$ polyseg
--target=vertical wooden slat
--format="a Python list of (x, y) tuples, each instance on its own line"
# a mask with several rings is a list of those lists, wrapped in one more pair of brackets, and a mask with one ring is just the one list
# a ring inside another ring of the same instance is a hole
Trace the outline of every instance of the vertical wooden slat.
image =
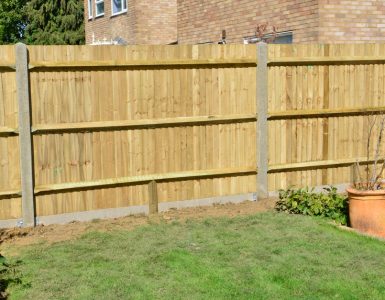
[[(329, 159), (329, 119), (325, 118), (323, 122), (322, 131), (323, 136), (322, 137), (322, 159), (325, 160)], [(323, 87), (323, 97), (324, 99), (323, 104), (323, 108), (328, 109), (329, 107), (329, 66), (325, 66), (324, 68)], [(328, 170), (326, 169), (327, 170), (322, 170), (322, 184), (327, 184), (328, 182)], [(325, 45), (324, 52), (325, 56), (329, 56), (329, 45)]]
[(149, 213), (150, 215), (157, 214), (158, 212), (158, 198), (157, 185), (156, 181), (152, 181), (148, 184), (149, 200)]
[(23, 226), (28, 227), (35, 226), (35, 212), (34, 189), (33, 154), (31, 130), (31, 119), (29, 87), (28, 60), (28, 51), (26, 45), (18, 42), (15, 49), (16, 51), (16, 71), (17, 91), (17, 95), (19, 107), (19, 127), (20, 149), (21, 175), (22, 204)]

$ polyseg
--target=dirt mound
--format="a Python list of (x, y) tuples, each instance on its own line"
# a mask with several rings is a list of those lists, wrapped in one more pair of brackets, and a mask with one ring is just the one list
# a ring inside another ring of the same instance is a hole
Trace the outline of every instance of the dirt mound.
[(28, 233), (32, 232), (33, 231), (29, 228), (14, 228), (10, 229), (0, 229), (0, 244), (6, 241), (11, 240), (15, 238), (19, 238), (28, 235)]
[(219, 217), (224, 216), (233, 217), (243, 215), (249, 215), (255, 213), (273, 209), (275, 203), (275, 199), (269, 199), (255, 202), (248, 201), (238, 204), (219, 204), (211, 206), (199, 207), (180, 209), (173, 209), (155, 216), (134, 215), (121, 218), (101, 220), (97, 219), (90, 222), (74, 222), (64, 225), (60, 225), (38, 226), (34, 228), (22, 228), (4, 229), (0, 231), (0, 244), (3, 244), (2, 248), (13, 245), (27, 245), (42, 242), (53, 243), (73, 239), (91, 230), (102, 231), (109, 231), (119, 229), (131, 230), (142, 225), (157, 222), (171, 222), (177, 220), (182, 222), (188, 219), (203, 219), (209, 217)]

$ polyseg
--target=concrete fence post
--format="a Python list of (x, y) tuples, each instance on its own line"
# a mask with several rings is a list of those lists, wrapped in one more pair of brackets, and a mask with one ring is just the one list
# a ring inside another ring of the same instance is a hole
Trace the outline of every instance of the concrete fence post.
[(267, 44), (263, 42), (259, 42), (257, 46), (257, 98), (256, 96), (257, 106), (257, 166), (258, 170), (257, 177), (257, 195), (258, 199), (264, 199), (268, 198), (268, 65), (267, 67), (268, 59), (268, 53)]
[(16, 53), (16, 83), (18, 104), (19, 120), (19, 133), (20, 155), (21, 182), (22, 200), (22, 212), (23, 222), (22, 226), (27, 227), (35, 226), (35, 210), (34, 187), (33, 155), (31, 128), (31, 122), (30, 99), (29, 88), (28, 53), (26, 45), (18, 42), (15, 49)]

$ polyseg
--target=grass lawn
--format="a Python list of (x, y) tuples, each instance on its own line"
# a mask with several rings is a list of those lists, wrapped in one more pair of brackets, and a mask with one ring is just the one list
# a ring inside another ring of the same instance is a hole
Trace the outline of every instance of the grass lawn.
[(78, 239), (49, 245), (45, 244), (30, 246), (22, 250), (16, 259), (22, 259), (20, 268), (23, 284), (10, 284), (10, 299), (385, 299), (385, 242), (361, 236), (354, 233), (341, 230), (321, 219), (268, 212), (249, 216), (188, 221), (184, 223), (177, 222), (146, 225), (132, 231), (90, 232)]

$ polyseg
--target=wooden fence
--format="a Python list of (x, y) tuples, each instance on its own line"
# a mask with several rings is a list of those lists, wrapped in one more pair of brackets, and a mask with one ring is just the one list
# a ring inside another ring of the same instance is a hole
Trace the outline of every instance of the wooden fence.
[(385, 44), (353, 45), (268, 45), (130, 46), (28, 46), (28, 53), (23, 45), (0, 46), (0, 220), (23, 220), (24, 225), (33, 225), (36, 217), (145, 205), (154, 201), (165, 202), (242, 194), (257, 192), (263, 197), (267, 192), (292, 185), (302, 186), (345, 183), (350, 181), (349, 166), (357, 159), (365, 161), (368, 114), (385, 111)]

